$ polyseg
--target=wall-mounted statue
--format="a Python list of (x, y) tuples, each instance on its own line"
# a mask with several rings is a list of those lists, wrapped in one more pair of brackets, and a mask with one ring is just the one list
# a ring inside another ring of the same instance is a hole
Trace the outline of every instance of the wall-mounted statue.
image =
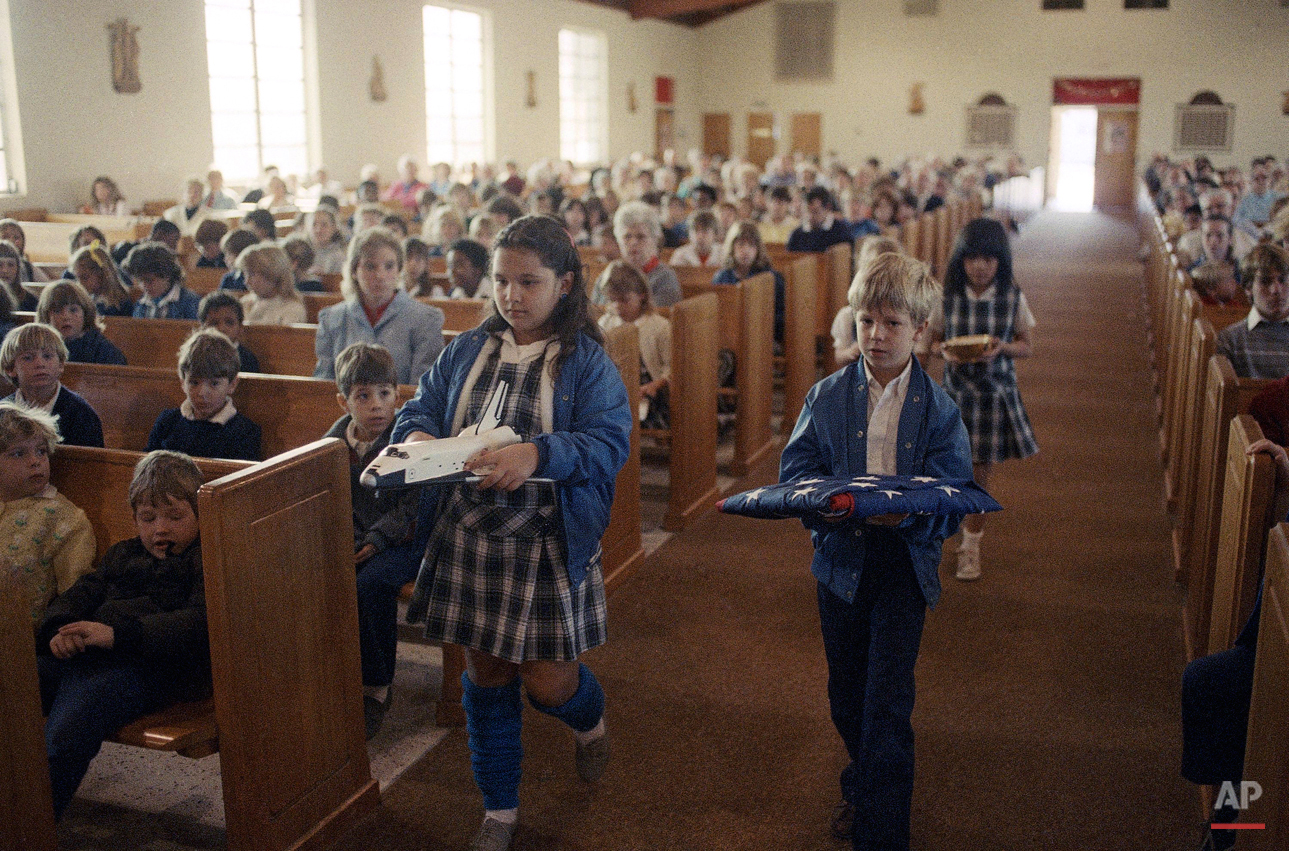
[(382, 64), (377, 56), (373, 56), (371, 76), (369, 81), (370, 99), (374, 102), (385, 102), (387, 98), (387, 94), (384, 83), (384, 76)]
[(909, 102), (908, 113), (914, 115), (922, 115), (925, 111), (925, 103), (923, 95), (923, 91), (924, 83), (919, 82), (911, 85), (909, 93)]
[(110, 52), (114, 89), (119, 93), (137, 93), (142, 90), (139, 74), (139, 45), (136, 37), (139, 27), (131, 27), (127, 19), (123, 17), (115, 20), (107, 25), (110, 35)]

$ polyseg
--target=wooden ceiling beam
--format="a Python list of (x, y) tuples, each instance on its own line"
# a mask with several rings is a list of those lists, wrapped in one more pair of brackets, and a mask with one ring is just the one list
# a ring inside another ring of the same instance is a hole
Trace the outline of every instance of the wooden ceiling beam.
[(762, 0), (629, 0), (629, 12), (633, 19), (649, 18), (672, 19), (695, 14), (729, 12), (745, 6), (752, 5)]

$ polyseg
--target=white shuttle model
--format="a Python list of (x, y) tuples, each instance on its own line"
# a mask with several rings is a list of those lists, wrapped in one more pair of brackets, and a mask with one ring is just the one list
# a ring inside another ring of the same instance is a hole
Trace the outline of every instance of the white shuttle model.
[(478, 472), (467, 471), (464, 466), (467, 459), (482, 450), (494, 450), (520, 442), (520, 438), (510, 426), (501, 426), (501, 413), (508, 390), (507, 381), (498, 383), (487, 403), (483, 416), (478, 423), (464, 430), (456, 437), (390, 445), (369, 464), (360, 477), (361, 485), (375, 489), (397, 488), (475, 479), (479, 478)]

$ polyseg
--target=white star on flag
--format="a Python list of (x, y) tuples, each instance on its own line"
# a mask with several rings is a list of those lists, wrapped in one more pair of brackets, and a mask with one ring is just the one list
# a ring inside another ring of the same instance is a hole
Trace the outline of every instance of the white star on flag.
[(811, 487), (800, 488), (793, 491), (793, 496), (800, 496), (807, 495), (817, 490), (817, 488), (810, 486)]
[(823, 479), (817, 478), (812, 478), (810, 479), (799, 480), (794, 483), (800, 485), (809, 485), (816, 484), (824, 480)]
[(759, 500), (760, 496), (765, 492), (766, 488), (762, 487), (754, 490), (746, 494), (746, 501), (748, 504), (752, 504)]
[(856, 481), (872, 481), (874, 482), (879, 481), (879, 477), (871, 475), (864, 476), (856, 477)]
[(869, 481), (855, 480), (852, 484), (852, 486), (860, 488), (875, 488), (877, 485)]
[(937, 488), (943, 491), (948, 495), (951, 496), (957, 493), (960, 493), (960, 490), (947, 485), (942, 485)]
[(935, 477), (916, 476), (910, 480), (919, 483), (928, 483), (936, 481)]
[(887, 498), (893, 499), (898, 496), (903, 496), (902, 492), (898, 491), (888, 490), (880, 491), (889, 497)]

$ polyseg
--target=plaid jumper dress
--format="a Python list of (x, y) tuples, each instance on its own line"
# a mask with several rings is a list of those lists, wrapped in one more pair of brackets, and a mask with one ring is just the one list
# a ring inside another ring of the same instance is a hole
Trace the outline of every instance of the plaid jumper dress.
[[(515, 491), (480, 490), (472, 483), (452, 484), (444, 496), (418, 581), (416, 597), (426, 596), (426, 637), (468, 647), (514, 663), (530, 660), (571, 661), (606, 640), (607, 613), (599, 552), (594, 558), (581, 585), (571, 586), (566, 567), (566, 548), (554, 484), (528, 481)], [(495, 346), (481, 353), (487, 360), (468, 396), (465, 423), (477, 422), (498, 380), (510, 384), (501, 420), (523, 437), (541, 432), (540, 399), (541, 374), (547, 360), (544, 354), (522, 363), (503, 363)], [(408, 619), (419, 619), (413, 610)]]
[[(1036, 454), (1038, 450), (1031, 425), (1016, 385), (1014, 361), (1010, 356), (999, 355), (991, 363), (945, 364), (943, 387), (958, 405), (971, 439), (973, 464), (990, 464), (1013, 458), (1024, 458)], [(971, 298), (970, 293), (946, 291), (944, 305), (944, 339), (965, 335), (990, 334), (1005, 342), (1013, 342), (1020, 301), (1020, 290), (1012, 284), (996, 282), (992, 299)]]

